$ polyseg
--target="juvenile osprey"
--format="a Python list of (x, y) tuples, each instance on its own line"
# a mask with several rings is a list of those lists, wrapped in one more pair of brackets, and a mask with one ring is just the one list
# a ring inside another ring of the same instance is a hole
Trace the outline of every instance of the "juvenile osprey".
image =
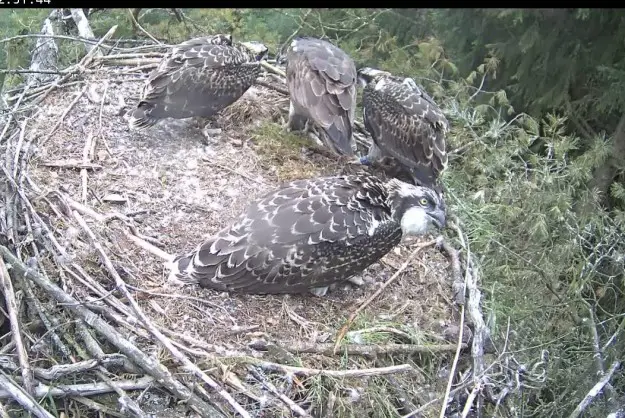
[(128, 124), (132, 128), (142, 129), (152, 126), (162, 119), (169, 117), (179, 119), (194, 117), (210, 118), (240, 98), (254, 82), (260, 73), (260, 60), (266, 56), (267, 49), (264, 45), (254, 42), (233, 43), (230, 35), (215, 35), (190, 39), (176, 46), (150, 75), (144, 87), (141, 100), (129, 116)]
[(438, 188), (437, 181), (438, 176), (446, 167), (448, 160), (445, 146), (445, 136), (449, 129), (449, 124), (442, 112), (430, 96), (410, 78), (396, 77), (387, 72), (369, 68), (363, 68), (358, 71), (358, 83), (364, 85), (363, 98), (363, 115), (365, 127), (372, 136), (373, 143), (366, 156), (360, 159), (361, 163), (368, 164), (372, 161), (385, 157), (393, 157), (410, 172), (416, 185)]
[(357, 175), (333, 176), (293, 181), (251, 203), (233, 224), (223, 229), (188, 254), (177, 256), (171, 264), (170, 280), (198, 284), (202, 287), (225, 291), (266, 294), (311, 292), (320, 296), (324, 295), (331, 284), (349, 281), (360, 284), (353, 276), (380, 259), (401, 241), (403, 235), (424, 235), (432, 224), (441, 229), (445, 224), (445, 207), (437, 193), (430, 189), (406, 183), (394, 178), (387, 180), (363, 172)]
[(288, 128), (294, 130), (302, 130), (302, 121), (309, 119), (323, 131), (322, 138), (326, 145), (336, 154), (354, 156), (352, 132), (357, 94), (357, 74), (354, 62), (344, 51), (327, 41), (309, 37), (302, 37), (294, 40), (287, 52), (287, 63), (286, 72), (287, 84), (290, 95), (290, 106)]

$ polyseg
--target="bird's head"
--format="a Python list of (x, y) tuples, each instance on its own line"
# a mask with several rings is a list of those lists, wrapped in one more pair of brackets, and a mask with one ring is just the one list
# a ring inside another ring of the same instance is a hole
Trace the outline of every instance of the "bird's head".
[(446, 206), (442, 197), (439, 193), (432, 189), (427, 187), (418, 186), (395, 179), (391, 179), (386, 183), (389, 191), (389, 202), (392, 209), (393, 217), (400, 223), (403, 236), (410, 235), (416, 236), (423, 235), (433, 226), (439, 229), (445, 228), (446, 222)]
[(256, 61), (260, 61), (264, 59), (267, 59), (268, 55), (268, 48), (262, 43), (254, 41), (250, 41), (248, 42), (241, 42), (241, 46), (252, 56), (253, 56)]
[(216, 34), (211, 37), (211, 41), (210, 42), (215, 45), (222, 45), (231, 46), (232, 44), (232, 36), (229, 34)]
[(392, 75), (389, 72), (368, 67), (363, 67), (357, 70), (357, 81), (360, 86), (364, 87), (370, 83), (375, 82), (381, 78)]

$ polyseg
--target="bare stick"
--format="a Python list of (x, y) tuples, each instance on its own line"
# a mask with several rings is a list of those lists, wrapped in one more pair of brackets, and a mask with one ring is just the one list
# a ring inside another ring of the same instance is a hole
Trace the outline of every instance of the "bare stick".
[(149, 65), (153, 66), (157, 66), (161, 59), (159, 58), (137, 58), (133, 59), (121, 59), (113, 60), (115, 59), (103, 60), (99, 61), (104, 65), (109, 66), (145, 66)]
[(6, 178), (16, 191), (28, 209), (31, 213), (33, 217), (45, 232), (45, 237), (52, 245), (63, 257), (67, 257), (66, 253), (62, 246), (59, 244), (51, 230), (38, 214), (25, 194), (23, 188), (19, 187), (17, 183), (10, 176), (6, 168), (0, 165), (0, 169), (4, 172)]
[(127, 231), (125, 231), (126, 236), (138, 246), (143, 249), (160, 258), (167, 262), (172, 262), (175, 256), (164, 251), (150, 243), (146, 241)]
[(213, 161), (208, 158), (203, 158), (202, 161), (204, 161), (211, 165), (215, 166), (221, 169), (238, 175), (249, 180), (261, 185), (266, 185), (265, 182), (257, 178), (244, 173), (239, 171), (235, 168), (231, 168), (214, 161)]
[(286, 78), (286, 73), (280, 69), (275, 66), (274, 66), (263, 60), (264, 61), (260, 61), (262, 67), (266, 69), (270, 72)]
[(82, 216), (77, 212), (73, 210), (73, 216), (87, 234), (92, 244), (99, 254), (102, 262), (114, 279), (118, 288), (125, 296), (140, 320), (149, 332), (170, 351), (175, 358), (198, 377), (219, 393), (239, 414), (246, 418), (251, 418), (248, 412), (227, 392), (215, 381), (202, 371), (194, 364), (177, 348), (173, 345), (171, 341), (156, 328), (142, 311), (135, 299), (128, 290), (124, 282), (115, 269), (111, 261), (106, 254)]
[[(371, 356), (378, 355), (404, 353), (402, 354), (421, 353), (450, 352), (456, 349), (456, 344), (433, 344), (429, 345), (403, 344), (368, 345), (364, 344), (347, 344), (340, 347), (340, 354), (345, 353), (351, 355)], [(278, 346), (289, 352), (296, 353), (312, 353), (321, 354), (329, 356), (337, 354), (332, 343), (305, 343), (293, 341), (287, 342), (280, 342)], [(270, 345), (262, 341), (257, 341), (250, 344), (251, 348), (258, 350), (266, 350)], [(466, 343), (462, 345), (466, 348)]]
[(461, 418), (466, 418), (468, 415), (471, 409), (471, 407), (477, 395), (481, 390), (482, 389), (482, 385), (480, 381), (478, 381), (469, 395), (465, 403), (465, 407), (463, 409)]
[(569, 416), (569, 418), (575, 418), (579, 417), (586, 408), (590, 405), (593, 400), (602, 390), (606, 384), (608, 384), (613, 375), (616, 370), (620, 365), (620, 361), (615, 361), (599, 382), (596, 383), (577, 406)]
[(41, 148), (51, 137), (61, 124), (66, 116), (72, 109), (80, 99), (86, 91), (89, 85), (85, 85), (85, 86), (76, 97), (70, 104), (63, 113), (60, 118), (43, 140), (39, 143)]
[(337, 336), (334, 348), (334, 353), (336, 354), (343, 339), (349, 328), (359, 313), (361, 312), (392, 283), (396, 280), (399, 276), (408, 266), (417, 253), (423, 249), (432, 246), (436, 244), (436, 240), (432, 240), (417, 246), (402, 265), (389, 280), (382, 284), (382, 286), (362, 304), (351, 314)]
[(167, 54), (160, 52), (146, 52), (142, 53), (133, 53), (115, 54), (111, 54), (104, 56), (98, 56), (94, 57), (94, 61), (102, 61), (122, 59), (147, 58), (151, 57), (156, 58), (162, 58)]
[(119, 413), (114, 409), (107, 406), (103, 405), (88, 398), (83, 396), (72, 396), (71, 399), (80, 403), (93, 410), (97, 411), (102, 414), (99, 416), (111, 416), (121, 418), (126, 418), (127, 415)]
[[(108, 355), (104, 354), (100, 360), (92, 359), (69, 364), (63, 364), (55, 365), (47, 369), (34, 367), (33, 369), (34, 375), (40, 379), (49, 380), (57, 380), (67, 375), (83, 373), (94, 369), (100, 365), (108, 367), (115, 366), (122, 366), (126, 358), (119, 354), (112, 354)], [(0, 365), (4, 368), (13, 372), (17, 371), (21, 368), (11, 360), (11, 356), (0, 355)]]
[(114, 381), (108, 378), (106, 374), (107, 370), (103, 367), (99, 367), (99, 370), (96, 370), (96, 376), (117, 393), (118, 397), (118, 401), (121, 406), (122, 411), (126, 410), (132, 413), (133, 416), (137, 418), (147, 418), (147, 416), (141, 409), (138, 405), (131, 397), (127, 395), (126, 391), (122, 388)]
[[(102, 367), (107, 367), (106, 360), (111, 356), (106, 354), (105, 354), (95, 338), (91, 334), (87, 326), (83, 321), (79, 321), (76, 325), (76, 328), (84, 344), (87, 353), (98, 360), (99, 364), (102, 364)], [(115, 355), (122, 359), (122, 366), (128, 373), (137, 374), (141, 374), (141, 371), (135, 366), (123, 355)]]
[(0, 417), (3, 418), (11, 418), (8, 414), (8, 413), (2, 404), (0, 402)]
[[(582, 322), (586, 324), (592, 337), (592, 342), (596, 371), (598, 376), (601, 377), (605, 374), (604, 356), (601, 348), (599, 336), (596, 325), (594, 308), (590, 304), (586, 303), (589, 314), (588, 318), (584, 318)], [(608, 383), (605, 388), (608, 395), (608, 399), (614, 400), (614, 389), (610, 383)]]
[[(447, 384), (446, 389), (441, 408), (439, 418), (444, 418), (446, 409), (448, 404), (448, 400), (450, 395), (451, 387), (454, 379), (456, 367), (459, 360), (461, 350), (463, 345), (467, 345), (462, 343), (463, 336), (464, 332), (465, 310), (465, 305), (463, 304), (460, 308), (460, 320), (457, 346), (451, 369), (449, 374), (449, 378)], [(468, 279), (469, 273), (468, 270), (465, 279), (465, 284)], [(479, 385), (479, 381), (477, 382)], [(477, 383), (476, 387), (478, 387)]]
[(261, 79), (256, 79), (255, 84), (271, 89), (280, 93), (284, 95), (289, 95), (289, 91), (287, 89), (273, 84)]
[(99, 53), (99, 47), (115, 33), (118, 26), (114, 24), (114, 26), (110, 28), (107, 32), (94, 46), (81, 60), (77, 65), (78, 68), (82, 68), (88, 66), (92, 60), (96, 53)]
[[(489, 338), (489, 331), (484, 321), (480, 306), (481, 294), (478, 285), (478, 271), (477, 267), (469, 268), (472, 263), (472, 257), (469, 244), (457, 223), (453, 221), (449, 224), (456, 232), (462, 246), (465, 250), (466, 254), (465, 278), (464, 287), (467, 291), (466, 312), (473, 326), (473, 337), (471, 349), (471, 354), (473, 361), (473, 378), (476, 384), (483, 377), (485, 368), (484, 361), (484, 344), (486, 339)], [(478, 403), (481, 401), (478, 396)]]
[[(40, 384), (36, 387), (34, 396), (40, 398), (48, 396), (57, 397), (62, 397), (76, 395), (91, 396), (114, 391), (105, 383), (84, 383), (86, 384), (64, 385), (60, 385), (56, 384), (52, 386)], [(135, 380), (124, 380), (115, 382), (117, 386), (125, 390), (137, 390), (144, 389), (154, 384), (155, 379), (149, 376), (145, 376)], [(2, 379), (5, 376), (0, 375), (0, 385), (6, 390), (0, 391), (0, 398), (7, 398), (13, 394), (3, 386)], [(47, 415), (38, 415), (36, 416), (54, 417), (46, 412)]]
[(35, 34), (29, 34), (25, 35), (18, 35), (8, 38), (0, 39), (0, 44), (11, 42), (16, 40), (25, 39), (35, 38), (50, 39), (59, 39), (68, 40), (93, 44), (95, 44), (98, 42), (94, 39), (85, 39), (77, 37), (62, 35)]
[(465, 281), (462, 274), (461, 265), (458, 251), (451, 246), (447, 241), (443, 239), (440, 246), (443, 251), (449, 260), (452, 272), (452, 291), (453, 289), (455, 303), (460, 306), (465, 304), (465, 290), (466, 288)]
[(159, 384), (181, 399), (187, 400), (192, 407), (203, 416), (207, 417), (214, 416), (216, 409), (200, 399), (185, 386), (173, 377), (169, 370), (154, 358), (148, 356), (114, 328), (56, 285), (28, 268), (5, 247), (0, 245), (0, 252), (4, 258), (19, 275), (32, 281), (44, 290), (59, 303), (64, 305), (77, 316), (87, 323), (136, 364), (157, 380)]
[(285, 395), (279, 392), (275, 386), (254, 369), (254, 367), (248, 367), (248, 371), (267, 389), (275, 396), (288, 406), (292, 411), (300, 416), (305, 417), (311, 418), (311, 416), (292, 400)]
[(27, 393), (33, 394), (34, 384), (34, 380), (27, 353), (23, 343), (20, 327), (20, 322), (17, 315), (18, 309), (13, 286), (11, 279), (3, 260), (0, 258), (0, 278), (2, 286), (10, 323), (12, 336), (16, 347), (18, 358), (21, 368), (21, 373)]
[[(32, 284), (28, 281), (24, 280), (23, 283), (27, 296), (37, 312), (39, 317), (48, 331), (51, 339), (54, 344), (67, 358), (71, 358), (71, 353), (59, 336), (56, 329), (59, 321), (55, 320), (55, 324), (53, 324), (50, 318), (46, 313), (43, 305), (40, 300), (36, 297), (32, 288)], [(27, 212), (25, 212), (26, 224), (28, 225), (29, 231), (32, 235), (32, 227), (30, 227), (30, 220)], [(36, 259), (39, 259), (40, 255), (36, 245), (33, 243), (34, 252)], [(41, 271), (45, 276), (45, 271), (40, 264)], [(37, 375), (36, 369), (34, 372), (38, 378), (42, 377)]]
[(88, 170), (92, 170), (101, 169), (102, 167), (101, 165), (95, 164), (88, 162), (83, 162), (76, 160), (67, 160), (63, 161), (43, 161), (38, 163), (39, 165), (49, 167), (54, 167), (72, 169)]
[(128, 9), (128, 10), (135, 25), (146, 35), (157, 44), (163, 44), (155, 38), (140, 25), (135, 17), (132, 12), (132, 10)]
[[(54, 416), (48, 412), (40, 405), (28, 394), (25, 392), (14, 382), (7, 376), (0, 372), (0, 387), (5, 390), (0, 391), (0, 396), (5, 398), (10, 397), (14, 399), (24, 407), (28, 411), (35, 416), (39, 418), (54, 418)], [(38, 395), (36, 391), (34, 394), (37, 397), (45, 396), (45, 393)]]
[[(86, 204), (87, 203), (88, 181), (88, 174), (86, 168), (81, 168), (80, 174), (81, 178), (82, 188), (82, 202)], [(93, 138), (93, 136), (90, 132), (87, 137), (83, 151), (83, 164), (90, 164), (90, 154)]]
[(414, 368), (407, 364), (377, 368), (348, 370), (336, 370), (318, 369), (290, 366), (260, 360), (252, 358), (246, 358), (245, 361), (267, 370), (287, 374), (291, 373), (296, 375), (315, 376), (323, 376), (339, 378), (358, 378), (393, 374), (409, 372), (413, 372)]
[(18, 98), (12, 110), (9, 114), (6, 122), (0, 135), (0, 143), (8, 130), (12, 120), (15, 113), (19, 108), (24, 98), (26, 93), (29, 89), (31, 85), (27, 85), (24, 89), (23, 91)]
[(20, 128), (20, 135), (16, 146), (13, 163), (13, 179), (17, 179), (20, 152), (22, 148), (24, 140), (26, 130), (26, 126), (29, 119), (27, 118), (22, 121)]
[[(109, 86), (109, 84), (108, 79), (106, 82), (105, 80), (105, 85), (100, 106), (98, 121), (98, 136), (101, 137), (102, 133), (102, 121), (104, 105), (106, 99)], [(96, 144), (97, 144), (95, 140), (94, 142), (91, 151), (91, 160), (93, 160), (95, 153)]]

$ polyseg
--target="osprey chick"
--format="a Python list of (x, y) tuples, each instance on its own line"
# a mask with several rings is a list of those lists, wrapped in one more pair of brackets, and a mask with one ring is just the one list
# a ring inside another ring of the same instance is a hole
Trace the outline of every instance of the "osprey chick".
[(363, 116), (365, 127), (372, 136), (373, 143), (369, 150), (368, 155), (360, 159), (361, 163), (368, 164), (372, 161), (385, 157), (393, 157), (411, 173), (415, 184), (430, 187), (438, 188), (437, 181), (439, 175), (446, 167), (448, 159), (444, 137), (449, 130), (449, 123), (440, 109), (429, 95), (410, 78), (396, 77), (387, 72), (369, 68), (361, 68), (358, 72), (358, 83), (364, 86), (363, 95)]
[(194, 117), (210, 118), (240, 98), (254, 82), (260, 73), (260, 60), (266, 57), (267, 49), (263, 44), (253, 42), (233, 43), (230, 35), (216, 35), (191, 39), (176, 46), (160, 63), (147, 80), (143, 90), (141, 99), (135, 109), (129, 114), (129, 128), (142, 129), (155, 125), (159, 120), (169, 117), (179, 119)]
[(302, 37), (294, 40), (287, 52), (287, 63), (286, 72), (287, 84), (290, 95), (290, 106), (288, 128), (294, 130), (302, 130), (302, 120), (309, 119), (323, 131), (322, 138), (326, 145), (336, 154), (354, 156), (352, 133), (357, 93), (357, 75), (354, 61), (341, 49), (327, 41), (309, 37)]
[(365, 173), (355, 175), (333, 176), (293, 181), (251, 203), (235, 222), (201, 244), (192, 252), (176, 257), (171, 265), (170, 280), (198, 284), (205, 288), (234, 292), (267, 294), (312, 292), (322, 297), (331, 284), (355, 280), (351, 276), (360, 272), (383, 257), (407, 235), (424, 235), (432, 224), (441, 229), (445, 224), (445, 207), (438, 194), (431, 189), (406, 183), (394, 178), (387, 180)]

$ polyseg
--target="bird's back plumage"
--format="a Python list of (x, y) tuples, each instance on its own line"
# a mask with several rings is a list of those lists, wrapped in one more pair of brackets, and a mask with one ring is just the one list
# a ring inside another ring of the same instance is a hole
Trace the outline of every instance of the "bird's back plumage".
[(374, 143), (384, 154), (394, 158), (414, 172), (418, 184), (432, 187), (435, 184), (438, 176), (445, 169), (448, 160), (445, 141), (445, 136), (449, 129), (449, 123), (440, 109), (429, 95), (411, 79), (406, 79), (388, 75), (367, 84), (363, 92), (363, 110), (365, 127), (371, 133)]
[(287, 53), (287, 83), (292, 103), (295, 108), (296, 113), (313, 120), (324, 132), (327, 137), (328, 146), (335, 152), (341, 155), (353, 155), (353, 143), (352, 134), (357, 92), (356, 88), (357, 76), (354, 62), (344, 51), (331, 43), (320, 39), (304, 37), (294, 40)]
[(233, 225), (225, 228), (190, 253), (177, 258), (171, 275), (179, 280), (198, 283), (204, 287), (225, 291), (248, 293), (303, 293), (313, 288), (324, 287), (345, 280), (364, 269), (381, 258), (400, 242), (402, 234), (400, 226), (394, 217), (388, 199), (388, 191), (383, 180), (363, 173), (359, 175), (336, 176), (294, 181), (252, 203)]
[(156, 124), (159, 120), (169, 117), (179, 119), (197, 116), (202, 117), (210, 117), (239, 99), (253, 83), (260, 73), (260, 66), (250, 54), (238, 45), (233, 45), (229, 37), (222, 35), (216, 35), (191, 39), (178, 45), (162, 60), (157, 69), (152, 72), (146, 82), (140, 102), (130, 115), (129, 124), (132, 128), (145, 128)]

